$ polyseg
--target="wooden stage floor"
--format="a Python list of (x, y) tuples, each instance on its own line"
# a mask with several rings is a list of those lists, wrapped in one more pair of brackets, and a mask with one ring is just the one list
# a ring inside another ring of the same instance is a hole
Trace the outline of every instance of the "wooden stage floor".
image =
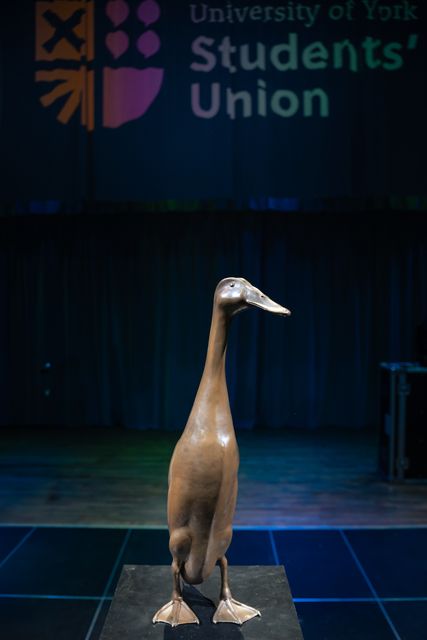
[[(85, 429), (43, 428), (0, 428), (0, 524), (101, 526), (106, 527), (158, 528), (166, 526), (167, 469), (171, 453), (180, 432), (139, 431), (99, 428)], [(382, 480), (376, 470), (377, 440), (375, 433), (343, 430), (306, 430), (237, 432), (241, 456), (239, 497), (235, 525), (242, 527), (287, 527), (410, 526), (427, 524), (427, 483), (392, 485)]]

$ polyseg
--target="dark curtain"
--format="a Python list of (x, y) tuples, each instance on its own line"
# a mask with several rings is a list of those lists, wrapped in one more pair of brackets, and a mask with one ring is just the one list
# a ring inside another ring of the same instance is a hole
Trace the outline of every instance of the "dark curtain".
[(183, 428), (203, 369), (209, 327), (213, 290), (222, 276), (243, 275), (275, 300), (292, 309), (292, 318), (282, 319), (257, 310), (247, 311), (234, 319), (228, 348), (228, 382), (235, 425), (248, 428), (342, 426), (357, 427), (374, 425), (377, 418), (377, 379), (380, 360), (414, 360), (416, 327), (427, 317), (427, 223), (420, 213), (335, 214), (229, 213), (206, 212), (17, 217), (0, 219), (0, 365), (0, 424), (115, 425), (138, 428)]

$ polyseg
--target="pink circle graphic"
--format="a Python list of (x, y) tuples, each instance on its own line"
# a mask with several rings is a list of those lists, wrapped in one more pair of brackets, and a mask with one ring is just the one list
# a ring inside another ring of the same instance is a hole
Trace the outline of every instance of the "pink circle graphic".
[(116, 59), (120, 57), (128, 50), (129, 46), (129, 38), (127, 34), (123, 31), (115, 31), (117, 32), (107, 34), (106, 39), (106, 45), (112, 56)]
[(144, 0), (140, 5), (138, 9), (137, 13), (139, 20), (145, 24), (146, 27), (158, 21), (160, 17), (161, 13), (160, 8), (158, 4), (155, 0)]
[(161, 46), (161, 42), (159, 36), (153, 31), (147, 31), (138, 39), (137, 46), (139, 52), (147, 58), (148, 58), (154, 55), (159, 51)]
[(117, 27), (125, 21), (129, 15), (130, 11), (128, 4), (123, 0), (110, 0), (106, 6), (106, 14), (114, 26)]

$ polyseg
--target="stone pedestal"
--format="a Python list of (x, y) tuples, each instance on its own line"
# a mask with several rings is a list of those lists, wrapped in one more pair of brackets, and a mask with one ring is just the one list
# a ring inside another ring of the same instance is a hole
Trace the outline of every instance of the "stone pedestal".
[(230, 623), (220, 623), (215, 625), (211, 622), (218, 600), (220, 588), (220, 572), (218, 566), (214, 571), (212, 576), (204, 583), (196, 588), (186, 585), (184, 589), (184, 598), (199, 618), (201, 625), (184, 625), (173, 628), (162, 623), (152, 624), (152, 618), (155, 612), (170, 599), (172, 584), (170, 567), (159, 566), (125, 565), (101, 635), (100, 640), (139, 640), (152, 639), (175, 640), (303, 640), (302, 634), (292, 599), (284, 568), (279, 566), (229, 566), (229, 581), (233, 596), (238, 600), (260, 610), (261, 618), (255, 618), (240, 626)]

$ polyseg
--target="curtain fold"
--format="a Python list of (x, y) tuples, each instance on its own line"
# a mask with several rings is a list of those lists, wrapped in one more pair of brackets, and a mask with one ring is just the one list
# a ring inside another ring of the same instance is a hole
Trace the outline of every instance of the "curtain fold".
[(234, 274), (248, 279), (275, 300), (292, 309), (292, 318), (282, 319), (254, 309), (238, 315), (233, 322), (229, 341), (227, 371), (230, 399), (236, 426), (246, 428), (343, 426), (358, 427), (374, 425), (377, 419), (379, 361), (416, 359), (415, 342), (416, 327), (427, 318), (427, 222), (420, 213), (336, 214), (231, 213), (201, 212), (123, 214), (114, 216), (75, 216), (0, 218), (0, 348), (0, 424), (119, 425), (124, 427), (181, 429), (186, 422), (203, 368), (209, 330), (213, 290), (220, 278)]

